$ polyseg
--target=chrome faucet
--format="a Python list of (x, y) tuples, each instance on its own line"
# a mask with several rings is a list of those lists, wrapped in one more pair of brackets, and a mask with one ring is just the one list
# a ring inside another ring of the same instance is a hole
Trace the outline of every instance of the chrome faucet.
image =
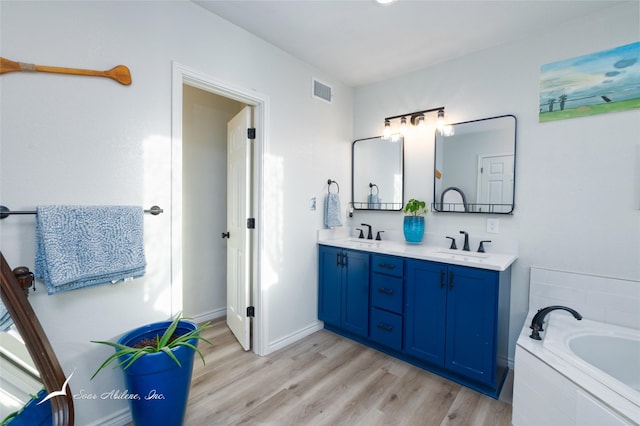
[(463, 251), (470, 251), (469, 244), (469, 237), (468, 233), (464, 231), (460, 231), (460, 234), (464, 234), (464, 238)]
[(367, 226), (368, 228), (368, 230), (367, 239), (372, 240), (373, 238), (372, 232), (372, 228), (371, 225), (363, 223), (361, 223), (361, 226)]
[(570, 308), (563, 306), (556, 305), (552, 306), (549, 306), (538, 310), (534, 316), (530, 327), (533, 331), (529, 337), (536, 340), (541, 340), (539, 333), (540, 331), (544, 331), (543, 327), (544, 321), (545, 316), (549, 313), (554, 310), (564, 310), (569, 312), (573, 315), (576, 320), (582, 320), (582, 315), (576, 311)]

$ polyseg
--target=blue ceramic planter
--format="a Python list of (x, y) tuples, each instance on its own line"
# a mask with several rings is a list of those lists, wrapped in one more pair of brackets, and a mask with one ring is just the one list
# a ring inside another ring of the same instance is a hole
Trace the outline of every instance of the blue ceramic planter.
[[(178, 346), (171, 351), (180, 362), (180, 366), (164, 352), (153, 353), (144, 355), (124, 371), (127, 392), (131, 396), (130, 403), (133, 421), (136, 426), (151, 425), (155, 426), (159, 425), (176, 426), (182, 425), (186, 410), (190, 386), (195, 350), (184, 346)], [(143, 339), (162, 335), (172, 322), (167, 321), (152, 324), (135, 329), (127, 333), (119, 339), (118, 343), (129, 346), (134, 344)], [(196, 324), (188, 321), (180, 321), (176, 330), (176, 334), (184, 334), (197, 328)], [(198, 339), (193, 338), (188, 342), (197, 347)], [(127, 359), (130, 355), (120, 357), (121, 362)]]
[(417, 244), (421, 242), (424, 234), (425, 227), (424, 216), (405, 216), (403, 230), (405, 239), (408, 243)]

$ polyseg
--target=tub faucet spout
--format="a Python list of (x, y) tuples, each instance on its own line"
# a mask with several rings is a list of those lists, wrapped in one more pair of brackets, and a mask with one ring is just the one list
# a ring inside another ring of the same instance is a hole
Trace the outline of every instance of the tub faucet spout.
[(582, 320), (582, 315), (573, 309), (563, 306), (557, 305), (549, 306), (538, 310), (538, 311), (534, 316), (530, 327), (533, 331), (529, 337), (536, 340), (541, 340), (539, 333), (540, 331), (544, 331), (543, 327), (544, 319), (546, 315), (554, 310), (564, 310), (572, 314), (576, 320)]

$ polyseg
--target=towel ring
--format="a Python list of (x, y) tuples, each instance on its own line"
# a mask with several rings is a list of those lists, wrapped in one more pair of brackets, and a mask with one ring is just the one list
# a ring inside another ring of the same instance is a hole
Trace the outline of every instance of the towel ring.
[(335, 193), (339, 193), (339, 186), (337, 182), (333, 180), (329, 179), (328, 180), (328, 193), (331, 193), (330, 188), (331, 190), (331, 185), (334, 184), (337, 186), (337, 192)]
[[(373, 195), (378, 195), (379, 193), (379, 189), (377, 185), (372, 183), (369, 183), (370, 190), (370, 194)], [(376, 190), (376, 194), (373, 194), (373, 188), (374, 186)]]

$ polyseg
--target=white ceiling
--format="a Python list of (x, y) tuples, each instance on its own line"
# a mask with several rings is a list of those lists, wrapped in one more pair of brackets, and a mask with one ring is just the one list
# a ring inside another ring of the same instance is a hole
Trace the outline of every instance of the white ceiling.
[(400, 0), (389, 6), (380, 6), (373, 0), (290, 0), (286, 1), (266, 0), (194, 0), (194, 2), (351, 86), (359, 86), (379, 81), (521, 38), (560, 28), (566, 22), (626, 2), (611, 0), (564, 0), (560, 1), (526, 0)]

